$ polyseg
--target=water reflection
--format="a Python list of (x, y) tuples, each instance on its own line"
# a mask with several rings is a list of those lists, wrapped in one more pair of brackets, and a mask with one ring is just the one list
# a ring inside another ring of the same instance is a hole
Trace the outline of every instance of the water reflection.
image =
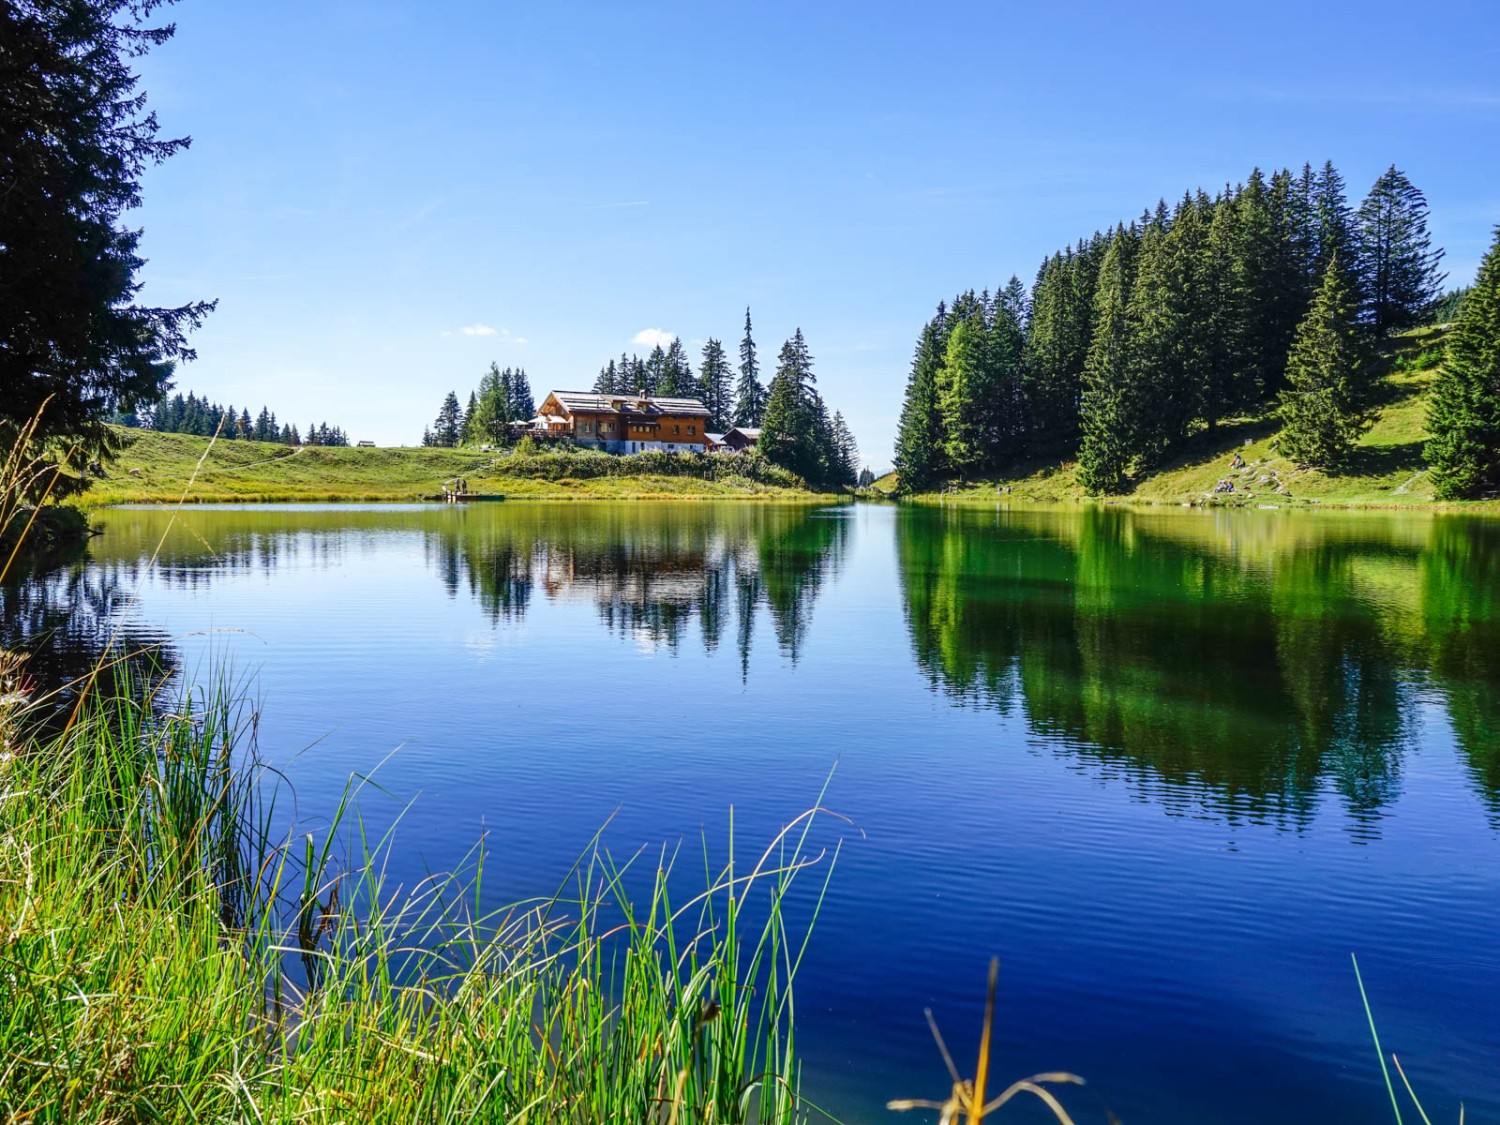
[(849, 523), (839, 512), (803, 505), (671, 505), (521, 504), (461, 509), (373, 508), (199, 510), (176, 522), (160, 511), (112, 511), (100, 567), (123, 578), (135, 576), (153, 555), (163, 583), (191, 588), (226, 573), (269, 572), (283, 562), (312, 567), (337, 567), (374, 538), (417, 537), (426, 563), (452, 598), (472, 598), (493, 625), (523, 621), (538, 593), (553, 602), (590, 601), (608, 632), (676, 652), (696, 631), (704, 650), (712, 654), (731, 636), (746, 675), (759, 606), (767, 609), (778, 649), (794, 662), (801, 656), (817, 596), (841, 565)]
[(1060, 748), (1127, 776), (1169, 807), (1296, 825), (1308, 823), (1320, 788), (1335, 790), (1357, 827), (1369, 831), (1399, 791), (1403, 763), (1415, 743), (1415, 712), (1427, 685), (1438, 687), (1475, 780), (1491, 809), (1500, 808), (1500, 704), (1500, 526), (1444, 516), (1416, 520), (1246, 513), (1206, 516), (1091, 509), (1078, 513), (903, 510), (898, 517), (897, 548), (908, 629), (918, 664), (934, 687), (961, 701), (1024, 716), (1031, 729)]
[(128, 622), (123, 610), (133, 588), (119, 571), (94, 568), (83, 544), (65, 554), (17, 571), (0, 584), (0, 649), (26, 655), (25, 676), (41, 706), (38, 716), (44, 724), (55, 725), (72, 712), (82, 684), (92, 680), (104, 694), (111, 692), (123, 681), (149, 686), (170, 675), (179, 662), (175, 651), (161, 634)]

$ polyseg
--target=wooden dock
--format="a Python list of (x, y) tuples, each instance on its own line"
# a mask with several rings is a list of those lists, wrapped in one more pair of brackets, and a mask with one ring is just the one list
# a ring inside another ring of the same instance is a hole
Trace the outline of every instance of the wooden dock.
[(486, 494), (444, 491), (443, 493), (431, 495), (424, 498), (429, 501), (451, 503), (489, 502), (504, 501), (505, 497), (503, 494)]

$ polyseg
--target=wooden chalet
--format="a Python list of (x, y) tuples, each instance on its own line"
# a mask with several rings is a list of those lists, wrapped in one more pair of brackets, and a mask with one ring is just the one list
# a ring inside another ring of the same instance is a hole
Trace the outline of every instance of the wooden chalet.
[(656, 451), (680, 453), (706, 453), (709, 412), (699, 399), (669, 398), (634, 395), (603, 395), (590, 392), (550, 391), (542, 403), (531, 428), (539, 437), (570, 438), (578, 445), (614, 453)]
[(728, 449), (738, 452), (754, 447), (758, 443), (761, 433), (761, 429), (757, 427), (734, 427), (723, 436), (722, 443)]

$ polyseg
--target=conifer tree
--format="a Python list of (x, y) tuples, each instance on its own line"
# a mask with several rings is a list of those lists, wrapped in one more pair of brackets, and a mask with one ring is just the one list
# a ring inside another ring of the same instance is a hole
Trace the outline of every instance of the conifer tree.
[(1444, 251), (1432, 248), (1427, 226), (1428, 207), (1424, 196), (1394, 164), (1374, 184), (1358, 212), (1359, 273), (1361, 278), (1362, 320), (1378, 340), (1421, 323), (1436, 300), (1445, 275), (1438, 270)]
[(1287, 365), (1287, 386), (1280, 396), (1278, 412), (1282, 422), (1281, 448), (1285, 455), (1304, 464), (1334, 471), (1346, 463), (1358, 436), (1367, 423), (1370, 389), (1360, 342), (1356, 301), (1341, 260), (1335, 254), (1328, 262), (1323, 281), (1293, 343)]
[(612, 358), (607, 365), (601, 368), (592, 389), (594, 394), (607, 395), (615, 393), (616, 375), (616, 365)]
[[(177, 363), (194, 358), (186, 336), (215, 307), (212, 301), (159, 309), (140, 303), (141, 232), (124, 214), (140, 204), (144, 171), (189, 146), (189, 139), (162, 139), (135, 69), (137, 60), (172, 37), (175, 28), (149, 20), (157, 4), (112, 0), (0, 4), (0, 339), (0, 445), (7, 449), (29, 424), (42, 452), (73, 449), (92, 459), (119, 445), (104, 423), (114, 412), (157, 402), (168, 389)], [(83, 478), (35, 474), (53, 492)]]
[(984, 406), (988, 404), (986, 334), (983, 316), (976, 311), (967, 315), (960, 315), (949, 332), (941, 370), (938, 393), (938, 403), (943, 422), (943, 455), (947, 464), (962, 477), (977, 470), (986, 453)]
[(832, 434), (837, 483), (852, 487), (857, 481), (859, 466), (859, 456), (857, 444), (853, 434), (840, 412), (835, 411), (832, 420)]
[(675, 397), (690, 394), (693, 388), (693, 374), (683, 346), (679, 339), (674, 339), (668, 349), (664, 358), (661, 379), (657, 393), (662, 397)]
[(1129, 316), (1136, 240), (1135, 232), (1120, 227), (1110, 241), (1101, 264), (1095, 298), (1094, 313), (1095, 329), (1084, 370), (1079, 455), (1079, 479), (1087, 491), (1094, 494), (1118, 492), (1122, 489), (1133, 451), (1139, 398), (1130, 384), (1137, 369), (1133, 361), (1134, 327)]
[(1476, 282), (1464, 300), (1448, 340), (1446, 362), (1437, 377), (1429, 407), (1428, 426), (1431, 436), (1425, 448), (1437, 496), (1441, 499), (1474, 499), (1500, 491), (1500, 228), (1496, 229), (1490, 248), (1479, 269)]
[(663, 375), (666, 361), (666, 353), (659, 343), (653, 347), (645, 362), (644, 371), (643, 393), (648, 396), (657, 396)]
[(523, 368), (507, 369), (510, 375), (508, 399), (508, 415), (511, 420), (524, 421), (533, 418), (536, 413), (536, 406), (527, 374)]
[(1030, 321), (1022, 361), (1022, 383), (1026, 415), (1029, 421), (1028, 448), (1034, 453), (1068, 456), (1076, 449), (1081, 375), (1087, 351), (1087, 320), (1081, 306), (1074, 277), (1079, 265), (1071, 250), (1046, 260), (1038, 272), (1030, 303)]
[(717, 432), (724, 432), (730, 427), (732, 402), (732, 373), (726, 353), (720, 341), (711, 338), (705, 343), (699, 374), (699, 392), (705, 406), (710, 412), (710, 428)]
[[(458, 444), (460, 437), (460, 408), (455, 391), (451, 391), (446, 395), (432, 428), (433, 444), (442, 447), (453, 447)], [(310, 425), (309, 430), (315, 432), (315, 427)]]
[(778, 366), (770, 387), (758, 448), (771, 460), (815, 484), (826, 481), (831, 458), (831, 426), (823, 402), (814, 389), (816, 379), (812, 369), (812, 359), (799, 327), (792, 337), (784, 343), (778, 356)]
[(915, 352), (899, 423), (895, 455), (895, 466), (901, 490), (909, 492), (918, 491), (942, 477), (946, 471), (943, 450), (943, 430), (938, 398), (938, 386), (945, 352), (948, 319), (946, 305), (940, 302), (936, 314), (923, 329)]
[(752, 335), (750, 310), (747, 306), (744, 333), (740, 346), (739, 380), (736, 389), (736, 399), (731, 423), (738, 427), (757, 427), (762, 425), (764, 413), (767, 408), (767, 392), (758, 379), (759, 369), (755, 345)]

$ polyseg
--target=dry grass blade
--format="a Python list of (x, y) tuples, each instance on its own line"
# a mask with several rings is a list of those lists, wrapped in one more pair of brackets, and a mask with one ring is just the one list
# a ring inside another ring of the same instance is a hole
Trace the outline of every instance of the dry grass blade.
[(990, 1058), (993, 1042), (993, 1025), (999, 963), (998, 958), (992, 958), (989, 969), (984, 1017), (974, 1081), (962, 1079), (930, 1009), (923, 1010), (953, 1082), (949, 1096), (944, 1102), (925, 1099), (898, 1099), (887, 1102), (888, 1110), (935, 1109), (939, 1111), (939, 1125), (955, 1125), (963, 1115), (969, 1125), (981, 1125), (985, 1116), (996, 1111), (1018, 1094), (1029, 1093), (1046, 1105), (1060, 1125), (1074, 1125), (1073, 1119), (1046, 1085), (1085, 1084), (1083, 1079), (1068, 1072), (1043, 1072), (1014, 1082), (992, 1101), (986, 1104), (983, 1099), (983, 1091), (990, 1072)]

